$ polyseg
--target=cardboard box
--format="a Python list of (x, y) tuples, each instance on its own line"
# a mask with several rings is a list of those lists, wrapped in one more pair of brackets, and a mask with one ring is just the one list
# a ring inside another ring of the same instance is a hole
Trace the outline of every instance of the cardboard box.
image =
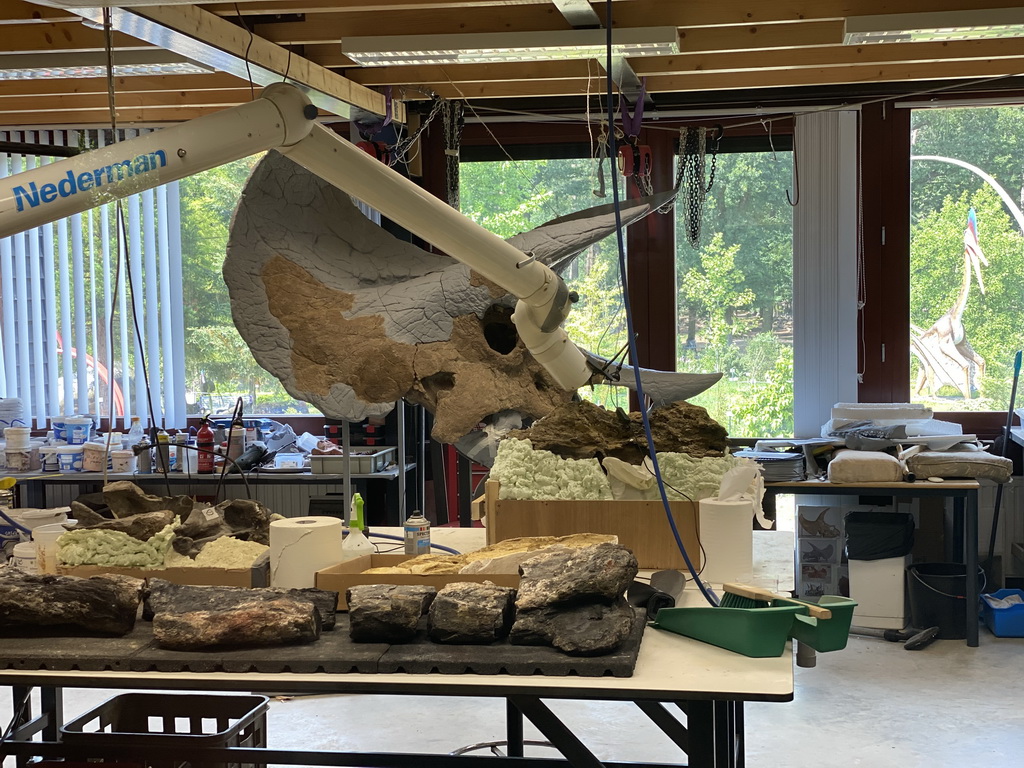
[(112, 574), (123, 575), (141, 579), (156, 578), (182, 585), (208, 586), (269, 587), (269, 558), (266, 554), (258, 559), (251, 568), (236, 568), (232, 569), (199, 567), (189, 568), (173, 568), (151, 569), (127, 568), (87, 565), (79, 566), (58, 566), (59, 574), (85, 578)]
[[(632, 550), (642, 569), (685, 569), (685, 563), (679, 551), (661, 501), (530, 501), (499, 499), (500, 484), (490, 480), (486, 484), (483, 510), (488, 544), (525, 536), (559, 536), (580, 533), (600, 533), (617, 535), (620, 544)], [(697, 506), (688, 502), (671, 502), (674, 522), (694, 566), (700, 568), (699, 526)]]
[(314, 583), (318, 589), (339, 591), (338, 610), (342, 611), (347, 610), (346, 591), (350, 586), (373, 584), (390, 584), (432, 586), (439, 589), (450, 583), (459, 582), (472, 582), (479, 583), (489, 581), (497, 585), (518, 588), (520, 576), (508, 574), (364, 574), (363, 571), (371, 568), (395, 566), (413, 557), (405, 554), (370, 554), (348, 560), (317, 572)]

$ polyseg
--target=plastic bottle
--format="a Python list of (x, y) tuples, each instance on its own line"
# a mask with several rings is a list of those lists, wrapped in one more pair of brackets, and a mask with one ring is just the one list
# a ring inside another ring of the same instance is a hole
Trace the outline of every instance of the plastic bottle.
[(430, 538), (430, 523), (419, 510), (414, 510), (404, 523), (404, 546), (405, 554), (414, 556), (429, 554), (431, 549)]
[(170, 445), (171, 441), (169, 433), (162, 427), (157, 432), (156, 438), (155, 455), (156, 471), (160, 473), (168, 472), (171, 470), (170, 461)]
[(349, 524), (349, 532), (342, 544), (342, 561), (348, 560), (365, 555), (373, 554), (375, 549), (364, 533), (365, 525), (364, 521), (363, 500), (359, 493), (354, 493), (351, 508), (351, 518)]
[(202, 418), (196, 438), (196, 446), (199, 451), (197, 466), (197, 470), (198, 474), (212, 474), (214, 470), (215, 457), (213, 453), (215, 442), (214, 433), (209, 423), (209, 415)]
[(140, 417), (132, 417), (130, 430), (129, 430), (125, 439), (125, 448), (130, 450), (144, 438), (145, 434)]
[(231, 461), (236, 461), (243, 455), (245, 448), (245, 429), (242, 420), (239, 418), (232, 423), (228, 435), (227, 456)]

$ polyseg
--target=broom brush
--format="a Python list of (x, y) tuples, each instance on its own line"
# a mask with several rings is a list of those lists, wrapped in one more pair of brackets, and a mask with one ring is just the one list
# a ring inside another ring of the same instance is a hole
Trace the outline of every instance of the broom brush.
[(738, 583), (725, 583), (723, 587), (724, 595), (721, 600), (720, 607), (737, 608), (768, 608), (772, 600), (801, 605), (807, 608), (810, 616), (819, 619), (830, 619), (832, 614), (830, 610), (819, 605), (778, 594), (766, 589)]

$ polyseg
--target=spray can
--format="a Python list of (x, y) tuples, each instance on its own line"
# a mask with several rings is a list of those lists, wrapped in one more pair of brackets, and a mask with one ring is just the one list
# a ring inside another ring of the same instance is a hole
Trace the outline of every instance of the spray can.
[(431, 548), (430, 539), (430, 523), (419, 510), (414, 510), (404, 523), (404, 546), (405, 554), (414, 556), (430, 553)]

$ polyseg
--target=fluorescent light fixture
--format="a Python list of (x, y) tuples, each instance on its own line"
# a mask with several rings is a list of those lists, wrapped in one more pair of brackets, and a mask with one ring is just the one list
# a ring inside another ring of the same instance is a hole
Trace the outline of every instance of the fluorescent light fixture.
[[(342, 53), (363, 66), (512, 62), (544, 60), (601, 58), (605, 57), (606, 31), (602, 29), (581, 29), (577, 30), (525, 32), (358, 37), (341, 39)], [(612, 33), (612, 55), (628, 57), (679, 53), (679, 39), (677, 27), (615, 28)]]
[(943, 41), (1024, 37), (1024, 8), (1007, 8), (1003, 9), (986, 9), (940, 12), (930, 12), (849, 17), (845, 21), (844, 44), (851, 45), (870, 43)]

